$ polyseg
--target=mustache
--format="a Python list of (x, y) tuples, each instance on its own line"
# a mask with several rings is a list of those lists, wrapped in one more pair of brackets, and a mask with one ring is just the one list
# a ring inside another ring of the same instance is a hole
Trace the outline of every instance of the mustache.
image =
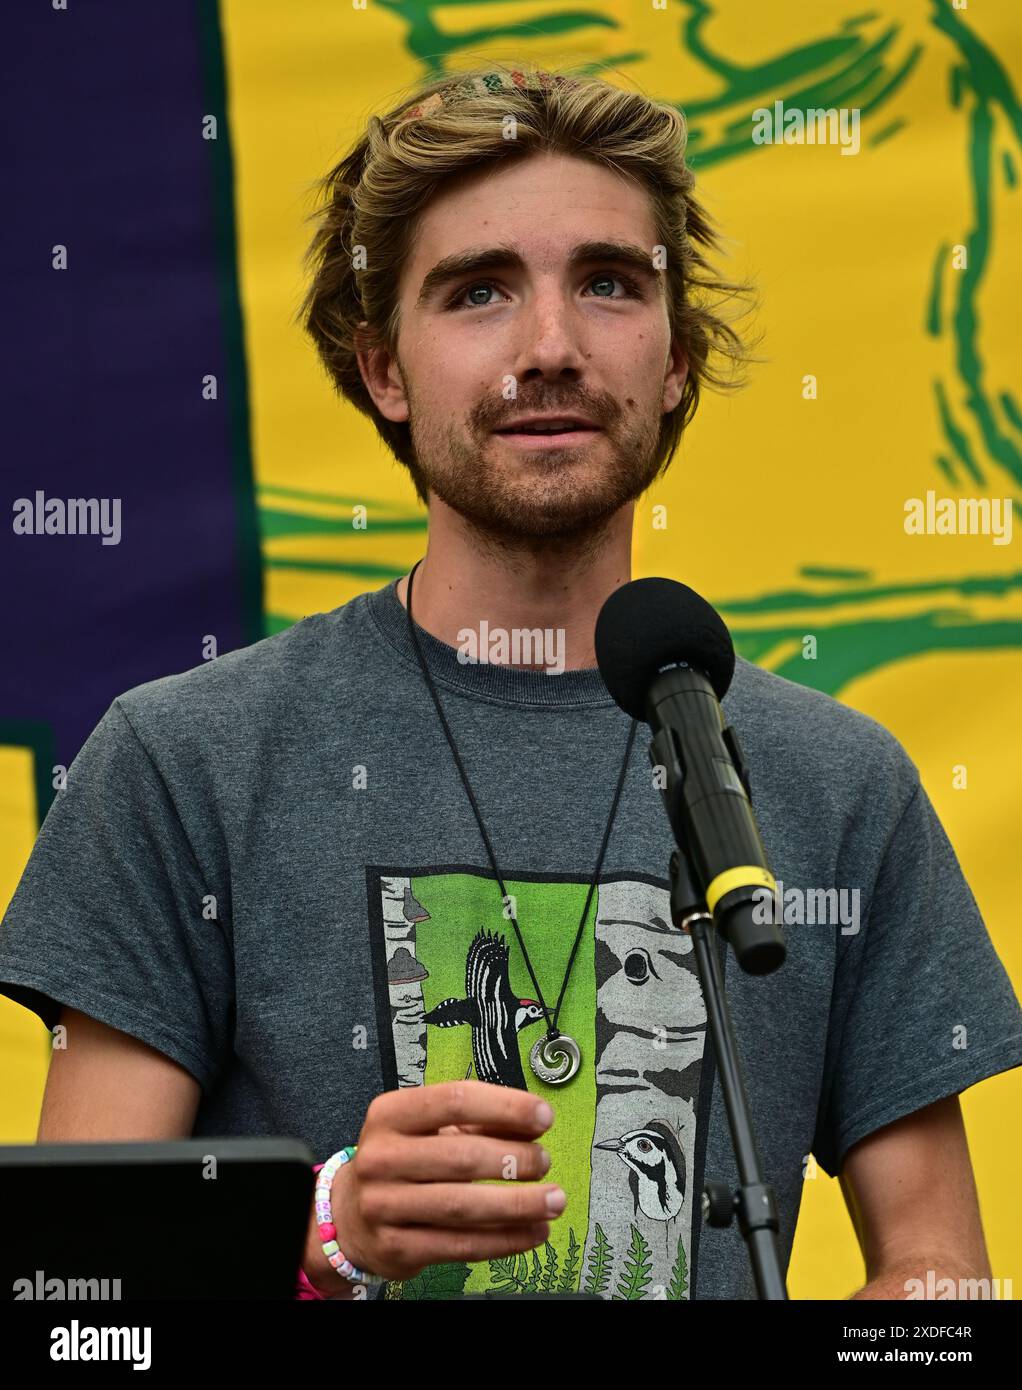
[(483, 401), (471, 412), (470, 421), (478, 431), (488, 433), (521, 416), (533, 414), (562, 415), (579, 415), (594, 422), (600, 429), (609, 429), (621, 415), (621, 408), (613, 397), (603, 396), (581, 395), (576, 394), (569, 398), (530, 398), (520, 394), (509, 400), (503, 397)]

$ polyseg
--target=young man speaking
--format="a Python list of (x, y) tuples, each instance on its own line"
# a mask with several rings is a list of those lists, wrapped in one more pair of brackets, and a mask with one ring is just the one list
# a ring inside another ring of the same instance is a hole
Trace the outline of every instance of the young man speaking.
[[(322, 1163), (304, 1274), (318, 1293), (343, 1300), (369, 1282), (376, 1296), (583, 1291), (610, 1298), (746, 1299), (755, 1293), (740, 1231), (703, 1228), (700, 1201), (705, 1180), (738, 1181), (690, 941), (671, 927), (667, 871), (673, 840), (646, 757), (647, 738), (611, 700), (594, 663), (594, 624), (604, 600), (629, 578), (633, 505), (669, 462), (701, 389), (742, 345), (713, 309), (712, 238), (684, 162), (684, 124), (676, 110), (598, 81), (500, 68), (434, 84), (378, 120), (328, 178), (303, 317), (337, 389), (371, 417), (429, 507), (429, 549), (408, 576), (239, 652), (119, 695), (89, 739), (47, 818), (0, 935), (3, 989), (70, 1033), (51, 1065), (40, 1131), (43, 1140), (279, 1133), (304, 1138)], [(842, 1181), (868, 1265), (867, 1297), (904, 1297), (912, 1279), (990, 1277), (957, 1093), (1022, 1060), (1019, 1006), (913, 764), (896, 740), (872, 720), (740, 660), (724, 704), (750, 763), (757, 819), (775, 877), (805, 893), (858, 892), (860, 920), (787, 927), (788, 961), (770, 978), (746, 978), (728, 958), (726, 980), (765, 1176), (778, 1198), (782, 1262), (787, 1263), (809, 1154)], [(564, 637), (555, 674), (545, 644), (520, 641), (535, 632)]]

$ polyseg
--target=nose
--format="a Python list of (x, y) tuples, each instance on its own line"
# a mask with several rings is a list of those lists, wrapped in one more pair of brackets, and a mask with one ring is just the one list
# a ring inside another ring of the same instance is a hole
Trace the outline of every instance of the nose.
[(586, 360), (584, 342), (585, 325), (572, 301), (570, 292), (551, 282), (537, 285), (534, 292), (523, 306), (518, 317), (515, 351), (514, 374), (519, 381), (541, 376), (553, 379), (566, 376), (574, 380), (582, 374)]

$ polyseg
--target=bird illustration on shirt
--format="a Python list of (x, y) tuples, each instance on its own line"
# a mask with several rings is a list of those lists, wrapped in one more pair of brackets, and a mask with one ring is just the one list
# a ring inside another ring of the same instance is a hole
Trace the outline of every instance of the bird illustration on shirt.
[(544, 1019), (544, 1011), (537, 1001), (516, 996), (510, 986), (508, 943), (504, 937), (482, 929), (472, 940), (466, 958), (466, 998), (447, 998), (425, 1015), (425, 1023), (440, 1027), (468, 1025), (472, 1028), (473, 1061), (477, 1077), (485, 1082), (527, 1089), (516, 1036), (524, 1029)]
[(629, 1170), (629, 1182), (635, 1210), (654, 1220), (666, 1222), (677, 1217), (683, 1208), (686, 1190), (686, 1168), (685, 1157), (678, 1136), (667, 1122), (654, 1120), (644, 1127), (626, 1132), (619, 1137), (596, 1143), (594, 1148), (615, 1152)]

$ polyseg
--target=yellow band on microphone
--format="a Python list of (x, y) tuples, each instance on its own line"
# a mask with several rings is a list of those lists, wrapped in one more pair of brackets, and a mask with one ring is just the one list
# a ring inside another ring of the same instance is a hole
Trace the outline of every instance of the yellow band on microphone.
[(768, 888), (772, 893), (776, 893), (777, 889), (776, 881), (768, 871), (759, 866), (747, 865), (732, 868), (722, 872), (715, 877), (706, 889), (705, 898), (710, 914), (714, 911), (717, 903), (725, 894), (737, 888), (752, 886)]

